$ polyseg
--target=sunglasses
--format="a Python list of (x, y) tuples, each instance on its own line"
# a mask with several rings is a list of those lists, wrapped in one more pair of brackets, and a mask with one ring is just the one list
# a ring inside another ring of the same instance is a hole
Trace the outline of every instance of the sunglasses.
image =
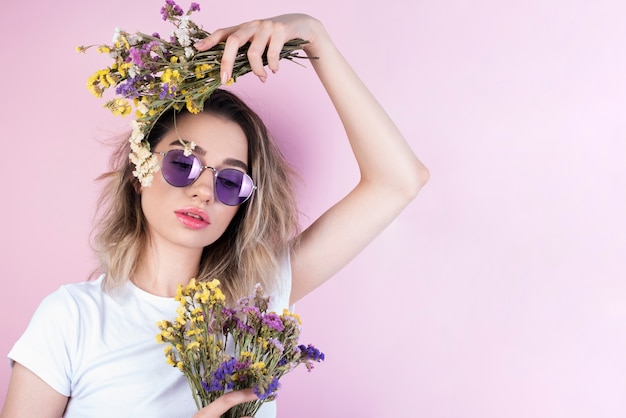
[(192, 154), (186, 156), (183, 150), (177, 149), (173, 149), (167, 152), (156, 152), (163, 157), (161, 171), (165, 180), (171, 185), (177, 187), (184, 187), (189, 185), (196, 181), (205, 169), (211, 169), (214, 174), (214, 191), (217, 198), (221, 203), (231, 206), (236, 206), (241, 204), (248, 200), (256, 188), (251, 177), (242, 171), (232, 168), (227, 168), (219, 170), (209, 166), (204, 166), (196, 156)]

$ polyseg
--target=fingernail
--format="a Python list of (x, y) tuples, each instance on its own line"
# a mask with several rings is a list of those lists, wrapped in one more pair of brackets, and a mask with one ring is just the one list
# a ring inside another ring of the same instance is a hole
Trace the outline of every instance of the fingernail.
[(259, 78), (262, 83), (265, 83), (267, 79), (267, 77), (265, 76), (260, 76)]
[(197, 49), (203, 47), (205, 42), (204, 39), (202, 40), (200, 40), (195, 43), (194, 42), (194, 47)]
[(227, 73), (226, 71), (222, 71), (221, 76), (221, 84), (224, 85), (227, 83), (229, 78)]

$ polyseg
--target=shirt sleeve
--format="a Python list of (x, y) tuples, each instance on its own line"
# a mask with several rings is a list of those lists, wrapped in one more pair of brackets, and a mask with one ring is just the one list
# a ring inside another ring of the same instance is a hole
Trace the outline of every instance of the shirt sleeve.
[(72, 376), (72, 347), (76, 347), (78, 311), (76, 303), (67, 291), (62, 287), (43, 300), (32, 317), (27, 328), (8, 354), (11, 364), (17, 362), (29, 369), (55, 390), (65, 396), (70, 396)]
[(283, 309), (288, 309), (290, 308), (289, 304), (292, 284), (292, 277), (290, 256), (288, 251), (282, 261), (281, 266), (270, 301), (269, 311), (274, 311), (280, 314), (282, 313)]

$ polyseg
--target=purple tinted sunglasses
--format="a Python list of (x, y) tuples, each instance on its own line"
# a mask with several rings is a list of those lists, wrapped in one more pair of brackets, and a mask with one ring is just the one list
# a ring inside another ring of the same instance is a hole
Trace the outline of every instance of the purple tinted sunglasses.
[(212, 169), (214, 176), (214, 189), (217, 199), (225, 205), (236, 206), (245, 202), (252, 194), (256, 188), (251, 177), (242, 171), (232, 168), (227, 168), (219, 170), (209, 166), (204, 166), (195, 155), (191, 154), (186, 156), (183, 150), (177, 149), (173, 149), (167, 152), (156, 152), (163, 157), (163, 159), (161, 171), (165, 180), (171, 185), (177, 187), (184, 187), (190, 185), (198, 179), (203, 170), (208, 169)]

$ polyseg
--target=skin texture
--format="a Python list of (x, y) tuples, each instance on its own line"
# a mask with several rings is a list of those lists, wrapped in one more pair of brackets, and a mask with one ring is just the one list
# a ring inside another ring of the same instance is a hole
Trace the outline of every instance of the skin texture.
[[(416, 196), (428, 179), (429, 173), (417, 158), (395, 125), (338, 51), (321, 23), (308, 15), (294, 14), (249, 22), (236, 26), (217, 30), (195, 46), (201, 51), (208, 49), (220, 42), (226, 42), (222, 66), (222, 81), (229, 80), (237, 48), (251, 41), (248, 55), (254, 74), (263, 82), (268, 78), (268, 70), (275, 74), (279, 69), (278, 53), (287, 40), (299, 38), (309, 41), (304, 50), (310, 57), (319, 57), (311, 63), (340, 117), (360, 171), (360, 180), (356, 187), (327, 211), (302, 233), (300, 242), (291, 255), (293, 284), (290, 300), (294, 303), (322, 284), (348, 263), (388, 225)], [(142, 190), (144, 209), (149, 220), (154, 219), (150, 227), (152, 243), (134, 281), (146, 291), (159, 295), (171, 295), (182, 272), (197, 265), (202, 244), (211, 243), (235, 214), (236, 209), (218, 207), (213, 198), (210, 171), (206, 171), (196, 183), (185, 188), (176, 189), (168, 185), (157, 175), (151, 190)], [(4, 409), (0, 417), (41, 418), (61, 416), (68, 399), (56, 392), (24, 367), (15, 365)], [(198, 132), (194, 133), (193, 123), (180, 122), (179, 131), (185, 140), (203, 141), (202, 146), (207, 148), (206, 156), (200, 157), (204, 164), (218, 168), (225, 157), (248, 158), (235, 148), (230, 149)], [(190, 202), (207, 209), (212, 224), (209, 230), (200, 233), (182, 230), (169, 218), (172, 208)], [(255, 398), (249, 390), (229, 393), (196, 414), (196, 418), (218, 417), (235, 404)], [(263, 68), (261, 54), (268, 47), (268, 66)], [(170, 143), (165, 141), (157, 145), (157, 151), (166, 151)], [(160, 209), (153, 204), (160, 199), (165, 199), (164, 208)], [(236, 135), (236, 130), (223, 126), (225, 134)], [(37, 393), (38, 403), (32, 404), (32, 393)], [(199, 139), (186, 138), (197, 133)], [(169, 257), (159, 257), (166, 250)]]

